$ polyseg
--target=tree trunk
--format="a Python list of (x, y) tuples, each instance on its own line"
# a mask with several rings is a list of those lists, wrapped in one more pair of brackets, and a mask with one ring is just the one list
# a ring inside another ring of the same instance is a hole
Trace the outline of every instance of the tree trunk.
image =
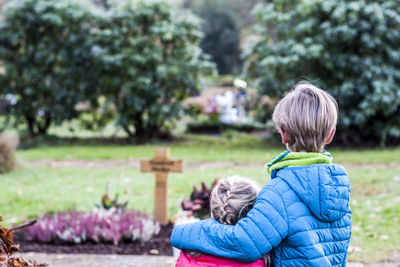
[(389, 126), (385, 126), (382, 131), (380, 142), (380, 146), (381, 148), (385, 148), (386, 146), (387, 138), (389, 130)]
[(134, 121), (135, 133), (135, 137), (137, 142), (140, 143), (147, 141), (149, 139), (149, 135), (145, 128), (144, 123), (142, 117), (142, 113), (137, 113), (135, 116)]
[(29, 135), (32, 137), (35, 137), (39, 135), (45, 135), (51, 124), (51, 118), (50, 114), (46, 112), (45, 115), (44, 121), (42, 124), (38, 121), (36, 120), (35, 116), (34, 116), (27, 114), (25, 116), (28, 126)]
[(46, 111), (43, 125), (40, 125), (40, 123), (37, 123), (37, 126), (39, 135), (44, 135), (46, 134), (49, 127), (50, 127), (51, 121), (51, 117), (49, 113), (47, 112)]
[(122, 125), (122, 127), (127, 134), (128, 134), (129, 138), (135, 137), (134, 136), (134, 135), (131, 130), (130, 130), (128, 125)]
[(29, 135), (32, 137), (33, 137), (37, 136), (37, 132), (35, 130), (35, 117), (30, 115), (25, 115), (25, 118), (27, 122), (28, 126)]
[(160, 125), (157, 124), (157, 123), (153, 123), (147, 126), (148, 130), (147, 130), (150, 135), (150, 137), (159, 137), (163, 134), (160, 130)]

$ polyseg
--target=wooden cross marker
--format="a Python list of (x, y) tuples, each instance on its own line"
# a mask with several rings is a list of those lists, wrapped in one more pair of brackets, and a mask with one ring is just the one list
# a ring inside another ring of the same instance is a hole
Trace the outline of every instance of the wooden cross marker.
[(168, 172), (182, 172), (182, 160), (180, 159), (174, 160), (170, 159), (170, 149), (166, 148), (164, 149), (157, 149), (155, 155), (154, 159), (147, 159), (141, 160), (141, 172), (155, 172), (156, 179), (155, 184), (155, 195), (154, 218), (155, 220), (160, 222), (163, 225), (168, 224)]

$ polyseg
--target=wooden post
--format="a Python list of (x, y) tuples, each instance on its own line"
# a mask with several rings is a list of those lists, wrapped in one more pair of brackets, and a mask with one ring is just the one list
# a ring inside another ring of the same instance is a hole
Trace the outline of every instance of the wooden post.
[(154, 219), (159, 222), (163, 225), (168, 224), (168, 172), (182, 172), (182, 159), (174, 160), (170, 160), (170, 150), (167, 148), (163, 149), (157, 149), (155, 155), (154, 159), (147, 159), (141, 160), (141, 172), (155, 172), (155, 191), (154, 214)]

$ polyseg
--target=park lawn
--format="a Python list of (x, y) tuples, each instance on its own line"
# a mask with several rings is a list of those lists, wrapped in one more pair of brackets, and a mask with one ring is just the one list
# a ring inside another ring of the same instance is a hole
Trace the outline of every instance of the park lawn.
[[(266, 140), (258, 137), (245, 134), (238, 134), (231, 137), (211, 137), (205, 136), (189, 135), (183, 139), (172, 142), (155, 142), (151, 144), (143, 145), (113, 145), (99, 144), (101, 145), (85, 144), (84, 139), (75, 145), (65, 144), (48, 146), (48, 145), (41, 146), (29, 149), (20, 150), (16, 153), (20, 159), (27, 161), (48, 159), (61, 160), (110, 160), (114, 159), (123, 160), (127, 160), (131, 159), (136, 160), (147, 157), (153, 157), (155, 148), (166, 147), (171, 147), (171, 156), (182, 158), (187, 162), (202, 162), (227, 161), (241, 163), (245, 162), (258, 163), (264, 163), (270, 160), (274, 156), (284, 150), (284, 146), (276, 143), (267, 142)], [(380, 163), (400, 163), (400, 148), (388, 149), (374, 149), (354, 150), (334, 148), (329, 150), (333, 155), (336, 163), (352, 163), (357, 164)]]
[[(108, 182), (111, 196), (118, 191), (121, 201), (129, 200), (129, 208), (151, 213), (153, 206), (154, 173), (140, 173), (138, 169), (125, 167), (102, 168), (52, 167), (23, 164), (20, 168), (9, 174), (1, 175), (3, 192), (0, 196), (0, 213), (7, 223), (11, 224), (26, 218), (30, 219), (46, 212), (69, 210), (75, 208), (79, 210), (89, 210), (99, 203)], [(270, 146), (263, 140), (248, 136), (241, 137), (237, 139), (189, 136), (185, 141), (169, 143), (157, 143), (141, 146), (79, 145), (46, 146), (18, 151), (17, 156), (21, 162), (28, 162), (39, 159), (66, 160), (70, 159), (81, 160), (93, 160), (136, 159), (153, 156), (155, 147), (166, 146), (171, 148), (173, 157), (178, 157), (192, 163), (233, 161), (239, 163), (256, 163), (248, 166), (226, 167), (216, 165), (212, 167), (199, 167), (194, 164), (182, 173), (175, 173), (170, 175), (170, 185), (169, 212), (171, 217), (178, 210), (181, 200), (190, 194), (192, 185), (205, 181), (210, 185), (214, 178), (218, 178), (233, 174), (238, 174), (253, 178), (262, 186), (269, 180), (262, 164), (282, 149), (276, 146)], [(400, 233), (398, 229), (400, 214), (400, 164), (400, 149), (388, 149), (382, 150), (372, 149), (360, 151), (332, 149), (336, 162), (346, 163), (352, 186), (351, 204), (353, 212), (353, 233), (349, 255), (349, 259), (353, 261), (375, 262), (384, 260), (391, 250), (400, 250)]]
[(379, 168), (349, 168), (348, 173), (351, 180), (351, 184), (352, 192), (351, 197), (352, 219), (353, 225), (352, 230), (351, 249), (349, 255), (349, 260), (354, 260), (368, 262), (376, 262), (384, 260), (391, 251), (400, 251), (400, 233), (399, 229), (400, 221), (400, 166), (395, 168), (386, 168), (382, 166)]
[(264, 140), (254, 136), (243, 134), (238, 134), (231, 137), (213, 137), (193, 135), (189, 135), (172, 142), (155, 142), (144, 145), (113, 145), (85, 144), (84, 139), (73, 145), (68, 144), (54, 145), (50, 146), (46, 145), (29, 149), (20, 150), (16, 153), (20, 159), (28, 161), (45, 159), (68, 160), (109, 160), (116, 159), (120, 160), (137, 159), (154, 156), (154, 149), (162, 147), (171, 147), (171, 156), (182, 158), (187, 162), (207, 162), (220, 161), (243, 162), (265, 162), (282, 149), (275, 145), (271, 146)]

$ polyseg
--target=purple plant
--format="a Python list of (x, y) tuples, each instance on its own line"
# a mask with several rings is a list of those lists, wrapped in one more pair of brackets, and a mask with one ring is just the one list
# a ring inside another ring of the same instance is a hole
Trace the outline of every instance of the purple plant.
[(30, 240), (39, 242), (48, 243), (58, 241), (73, 243), (83, 243), (90, 240), (96, 242), (111, 242), (116, 245), (122, 240), (143, 241), (147, 241), (154, 235), (158, 234), (160, 230), (160, 225), (152, 220), (149, 216), (136, 211), (128, 211), (112, 208), (107, 210), (100, 208), (96, 208), (92, 211), (86, 213), (74, 211), (70, 212), (57, 213), (52, 215), (48, 214), (39, 218), (36, 224), (28, 229)]

